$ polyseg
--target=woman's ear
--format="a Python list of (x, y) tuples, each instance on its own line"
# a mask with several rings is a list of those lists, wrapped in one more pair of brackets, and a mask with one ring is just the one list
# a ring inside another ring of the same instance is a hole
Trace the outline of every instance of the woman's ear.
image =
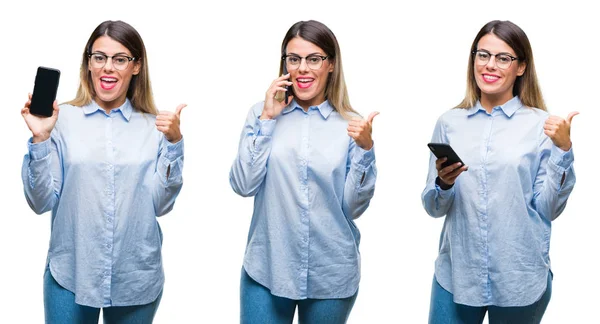
[(517, 74), (518, 76), (522, 76), (524, 73), (526, 69), (526, 62), (520, 62), (518, 67)]
[(141, 69), (141, 61), (137, 60), (136, 60), (134, 65), (133, 74), (134, 75), (138, 75)]

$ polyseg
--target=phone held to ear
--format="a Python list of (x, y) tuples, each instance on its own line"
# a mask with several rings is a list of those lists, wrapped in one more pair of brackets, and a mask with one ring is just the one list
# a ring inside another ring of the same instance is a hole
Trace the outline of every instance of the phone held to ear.
[(60, 71), (56, 69), (39, 66), (37, 72), (30, 107), (30, 113), (36, 115), (43, 117), (49, 117), (53, 115), (53, 104), (56, 98), (60, 75)]
[[(286, 89), (284, 101), (286, 105), (289, 104), (289, 96), (293, 95), (292, 94), (292, 90), (289, 88), (292, 86), (287, 86), (285, 87)], [(288, 74), (287, 67), (286, 68), (286, 63), (284, 60), (283, 65), (283, 73), (284, 75)]]
[(461, 167), (465, 165), (464, 163), (453, 149), (449, 144), (441, 143), (428, 143), (427, 145), (433, 154), (439, 159), (445, 157), (448, 159), (442, 164), (442, 168), (444, 168), (455, 163), (459, 162), (461, 163)]

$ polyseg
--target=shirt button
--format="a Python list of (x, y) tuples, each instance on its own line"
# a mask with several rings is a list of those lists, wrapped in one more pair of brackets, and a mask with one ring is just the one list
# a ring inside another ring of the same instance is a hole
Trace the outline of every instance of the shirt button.
[(303, 242), (306, 243), (307, 242), (307, 238), (303, 238)]
[(113, 246), (111, 244), (107, 244), (107, 248), (111, 249), (110, 248)]

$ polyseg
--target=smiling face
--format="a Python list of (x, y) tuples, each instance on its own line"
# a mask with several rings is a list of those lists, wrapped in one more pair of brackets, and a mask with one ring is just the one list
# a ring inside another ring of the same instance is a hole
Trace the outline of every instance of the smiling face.
[[(119, 107), (125, 102), (126, 97), (132, 77), (140, 72), (141, 63), (137, 59), (129, 62), (126, 68), (122, 70), (115, 69), (115, 65), (117, 58), (108, 59), (103, 67), (99, 68), (94, 67), (94, 55), (89, 60), (88, 65), (93, 85), (96, 95), (94, 99), (99, 106), (108, 111), (108, 110)], [(110, 57), (115, 56), (122, 55), (130, 57), (132, 56), (131, 52), (122, 44), (107, 36), (101, 36), (93, 42), (91, 53), (96, 54), (103, 54)]]
[[(523, 75), (526, 67), (525, 63), (518, 60), (513, 61), (509, 68), (503, 69), (498, 68), (496, 63), (497, 57), (491, 57), (486, 64), (479, 64), (476, 57), (474, 61), (474, 75), (477, 85), (481, 92), (481, 103), (486, 109), (490, 109), (496, 106), (504, 104), (513, 97), (513, 89), (516, 78)], [(489, 33), (482, 37), (478, 43), (477, 50), (483, 50), (493, 54), (503, 53), (517, 58), (517, 56), (512, 48), (494, 34)]]
[[(322, 66), (316, 70), (309, 68), (306, 60), (302, 58), (298, 68), (294, 70), (288, 67), (290, 74), (290, 80), (293, 84), (295, 99), (298, 104), (306, 110), (311, 106), (319, 105), (325, 101), (325, 92), (327, 85), (329, 75), (334, 69), (334, 63), (328, 58), (322, 62)], [(328, 56), (321, 48), (314, 44), (299, 37), (294, 37), (288, 43), (286, 47), (286, 52), (288, 56), (293, 56), (306, 57), (311, 55)]]

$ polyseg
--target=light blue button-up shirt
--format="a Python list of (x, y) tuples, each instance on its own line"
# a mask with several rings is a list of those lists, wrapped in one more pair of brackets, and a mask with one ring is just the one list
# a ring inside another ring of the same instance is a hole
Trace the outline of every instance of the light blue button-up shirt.
[(503, 307), (531, 305), (545, 293), (550, 266), (549, 252), (551, 228), (551, 221), (560, 215), (575, 184), (572, 150), (565, 152), (554, 145), (543, 129), (548, 113), (539, 109), (524, 106), (517, 96), (501, 106), (494, 107), (491, 114), (486, 112), (479, 102), (471, 109), (453, 109), (443, 114), (435, 126), (432, 142), (449, 143), (469, 168), (459, 176), (451, 189), (443, 190), (435, 184), (437, 173), (435, 162), (436, 158), (431, 154), (427, 184), (422, 194), (422, 202), (428, 214), (434, 217), (446, 216), (440, 240), (439, 253), (435, 266), (435, 276), (440, 285), (453, 294), (456, 303), (474, 306), (494, 305)]
[(134, 110), (128, 99), (124, 104), (108, 114), (94, 102), (84, 107), (62, 105), (57, 123), (48, 140), (35, 144), (29, 143), (29, 154), (25, 155), (22, 172), (25, 195), (30, 206), (38, 215), (52, 209), (50, 246), (47, 260), (52, 275), (61, 286), (74, 293), (76, 303), (92, 307), (123, 306), (146, 304), (154, 301), (162, 290), (164, 279), (161, 255), (162, 234), (156, 218), (170, 211), (182, 186), (183, 140), (171, 145), (155, 126), (155, 116)]
[(359, 251), (360, 233), (354, 222), (367, 208), (374, 193), (376, 174), (374, 149), (366, 151), (359, 147), (347, 133), (348, 122), (326, 101), (305, 111), (293, 101), (273, 120), (259, 120), (263, 107), (262, 101), (251, 108), (241, 135), (238, 154), (231, 168), (230, 183), (234, 191), (243, 196), (255, 196), (253, 217), (250, 228), (244, 262), (244, 267), (249, 276), (278, 296), (294, 299), (316, 298), (320, 299), (349, 297), (356, 293), (360, 278), (360, 255)]

